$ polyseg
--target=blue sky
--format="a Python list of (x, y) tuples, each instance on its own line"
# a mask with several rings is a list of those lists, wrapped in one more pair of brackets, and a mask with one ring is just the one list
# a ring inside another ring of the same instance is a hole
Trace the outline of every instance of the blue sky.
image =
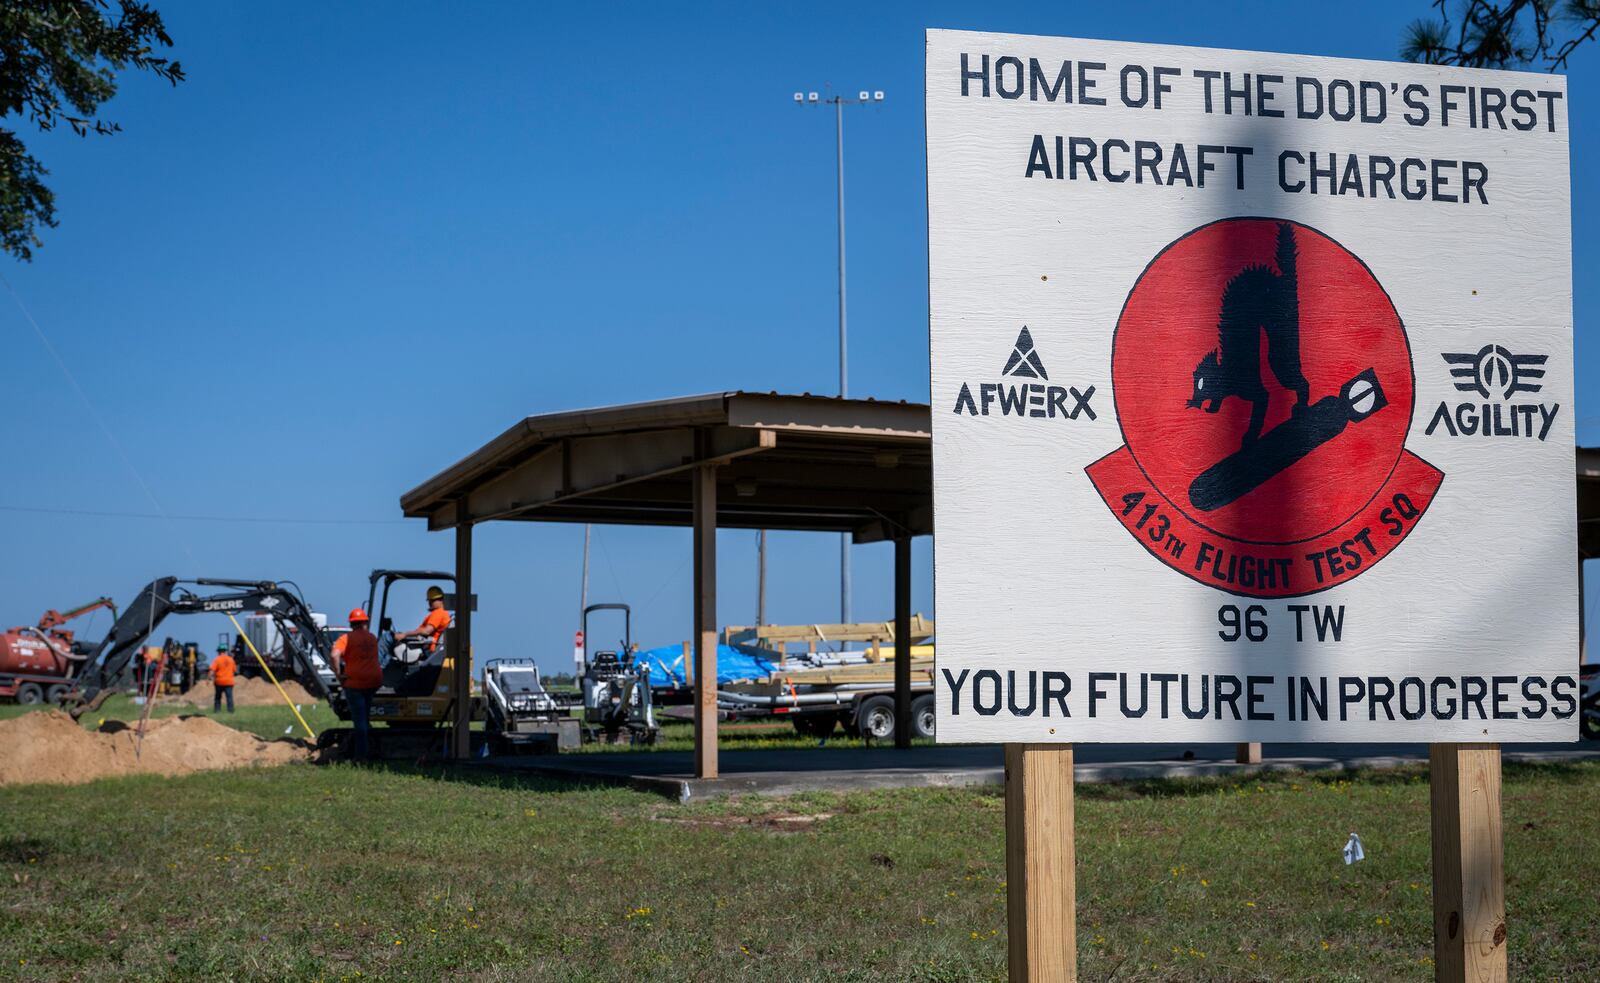
[[(159, 2), (190, 80), (177, 88), (130, 76), (105, 114), (126, 130), (113, 138), (26, 135), (51, 172), (61, 219), (32, 264), (0, 261), (2, 271), (88, 395), (81, 399), (9, 297), (0, 295), (10, 482), (0, 494), (5, 620), (28, 624), (43, 610), (110, 593), (121, 602), (161, 573), (290, 579), (335, 616), (362, 599), (373, 566), (450, 566), (451, 538), (399, 519), (398, 496), (527, 414), (730, 388), (831, 392), (836, 382), (832, 118), (792, 104), (795, 89), (885, 89), (888, 100), (846, 118), (852, 393), (887, 398), (926, 399), (926, 269), (922, 126), (923, 28), (952, 27), (1394, 59), (1401, 27), (1430, 6), (1423, 0), (1296, 8), (1279, 3), (823, 4), (768, 11), (764, 5), (222, 4)], [(582, 527), (496, 524), (477, 534), (479, 656), (534, 656), (551, 669), (567, 666), (577, 614)], [(648, 647), (689, 634), (689, 534), (682, 530), (596, 528), (590, 598), (633, 603), (636, 639)], [(1575, 57), (1570, 75), (1580, 442), (1600, 443), (1600, 414), (1584, 398), (1598, 358), (1589, 327), (1600, 305), (1595, 266), (1600, 200), (1588, 175), (1600, 162), (1600, 45)], [(769, 619), (784, 623), (837, 617), (836, 538), (775, 533), (770, 541)], [(754, 534), (728, 531), (720, 540), (720, 621), (744, 624), (754, 618)], [(890, 617), (890, 548), (855, 549), (856, 616)], [(334, 520), (330, 522), (196, 521), (53, 514), (19, 509)], [(928, 543), (918, 542), (914, 607), (932, 614)], [(212, 644), (221, 625), (187, 618), (175, 633)]]

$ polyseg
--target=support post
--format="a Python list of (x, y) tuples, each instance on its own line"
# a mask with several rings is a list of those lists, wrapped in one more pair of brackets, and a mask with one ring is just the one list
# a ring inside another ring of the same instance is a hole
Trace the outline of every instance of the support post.
[(1238, 742), (1236, 746), (1236, 763), (1243, 764), (1260, 764), (1262, 760), (1262, 744), (1258, 742)]
[(697, 778), (716, 778), (718, 774), (717, 707), (716, 562), (717, 489), (715, 465), (698, 465), (693, 474), (693, 604), (694, 641), (697, 647), (694, 668), (695, 703), (694, 710), (694, 747), (695, 773)]
[(1430, 746), (1430, 775), (1434, 909), (1435, 979), (1442, 983), (1506, 981), (1508, 972), (1505, 922), (1501, 793), (1501, 754), (1497, 744), (1435, 744)]
[(1005, 810), (1007, 883), (1008, 958), (1010, 983), (1069, 983), (1076, 980), (1073, 749), (1071, 745), (1044, 744), (1006, 744), (1005, 749)]
[(911, 538), (903, 535), (894, 540), (894, 691), (896, 724), (895, 731), (895, 746), (905, 750), (910, 747), (913, 731), (911, 685), (911, 637), (910, 620)]
[(455, 711), (452, 723), (451, 757), (457, 761), (470, 758), (471, 748), (470, 726), (471, 709), (472, 531), (472, 523), (467, 521), (455, 526), (455, 585), (456, 591), (453, 660), (451, 691)]

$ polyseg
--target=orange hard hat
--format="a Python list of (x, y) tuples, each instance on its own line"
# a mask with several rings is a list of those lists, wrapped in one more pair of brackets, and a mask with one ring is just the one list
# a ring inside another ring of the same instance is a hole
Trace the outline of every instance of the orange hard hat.
[(351, 624), (362, 622), (369, 622), (370, 618), (363, 609), (357, 607), (350, 611), (348, 619)]

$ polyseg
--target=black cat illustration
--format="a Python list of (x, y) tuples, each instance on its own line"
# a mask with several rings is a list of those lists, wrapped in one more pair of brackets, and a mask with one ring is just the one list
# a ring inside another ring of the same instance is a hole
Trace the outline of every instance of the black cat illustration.
[(1264, 265), (1251, 265), (1232, 278), (1224, 288), (1218, 325), (1219, 345), (1202, 359), (1193, 372), (1193, 394), (1186, 407), (1217, 413), (1226, 397), (1236, 396), (1252, 404), (1252, 413), (1240, 447), (1251, 445), (1260, 435), (1270, 398), (1261, 369), (1261, 340), (1265, 333), (1268, 364), (1279, 385), (1296, 393), (1296, 415), (1309, 403), (1309, 385), (1301, 366), (1294, 226), (1280, 222), (1278, 229), (1275, 271)]

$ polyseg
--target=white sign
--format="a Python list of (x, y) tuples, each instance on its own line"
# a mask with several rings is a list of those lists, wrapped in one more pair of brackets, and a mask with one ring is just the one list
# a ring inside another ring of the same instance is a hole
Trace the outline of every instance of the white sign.
[(1570, 221), (1566, 83), (1557, 76), (1070, 39), (930, 31), (926, 96), (939, 672), (937, 733), (943, 741), (1532, 741), (1576, 739), (1578, 680)]

